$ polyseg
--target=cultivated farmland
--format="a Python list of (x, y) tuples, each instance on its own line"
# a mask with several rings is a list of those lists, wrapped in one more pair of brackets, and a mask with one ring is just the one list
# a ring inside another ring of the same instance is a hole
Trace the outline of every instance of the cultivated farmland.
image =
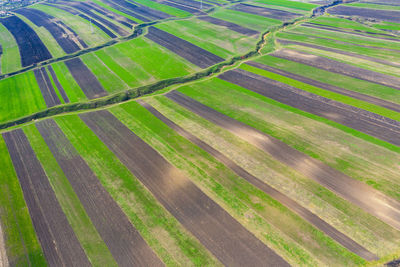
[(5, 13), (0, 22), (0, 266), (383, 266), (395, 266), (400, 260), (400, 35), (399, 4), (391, 0), (326, 1), (266, 0), (227, 1), (223, 0), (96, 0), (75, 1), (47, 0)]

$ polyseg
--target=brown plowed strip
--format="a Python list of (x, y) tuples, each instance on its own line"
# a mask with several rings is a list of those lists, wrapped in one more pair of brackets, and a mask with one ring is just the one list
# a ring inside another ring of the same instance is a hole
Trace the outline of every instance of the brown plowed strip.
[(115, 259), (120, 266), (163, 266), (162, 263), (143, 239), (139, 233), (132, 225), (127, 217), (105, 189), (92, 171), (75, 149), (58, 126), (53, 120), (46, 120), (35, 124), (55, 158), (69, 181), (94, 225)]
[(298, 51), (287, 49), (281, 49), (270, 54), (273, 56), (304, 64), (318, 68), (335, 73), (344, 75), (366, 81), (390, 87), (395, 89), (400, 90), (400, 78), (395, 77), (372, 71), (364, 69), (344, 63), (320, 56)]
[(78, 84), (86, 96), (90, 99), (92, 99), (104, 96), (108, 94), (100, 83), (96, 77), (90, 70), (82, 61), (79, 57), (68, 60), (65, 63), (75, 80)]
[(27, 205), (34, 227), (49, 266), (91, 266), (79, 242), (59, 204), (54, 192), (42, 167), (22, 130), (19, 129), (11, 132), (4, 133), (3, 137), (6, 143), (23, 192), (25, 201)]
[(358, 16), (377, 20), (393, 22), (398, 23), (400, 23), (400, 11), (394, 10), (378, 10), (374, 9), (364, 8), (349, 6), (338, 5), (328, 9), (327, 11), (331, 14), (337, 15), (352, 16)]
[(149, 104), (141, 100), (137, 101), (155, 116), (179, 134), (201, 148), (236, 173), (236, 174), (264, 192), (284, 205), (296, 213), (301, 217), (329, 236), (340, 244), (361, 257), (369, 261), (379, 259), (376, 255), (366, 249), (347, 236), (340, 232), (320, 218), (282, 193), (276, 190), (249, 173), (227, 157), (204, 142), (192, 134), (188, 132), (167, 118)]
[(398, 146), (400, 146), (400, 122), (371, 112), (323, 97), (265, 77), (239, 69), (235, 70), (229, 71), (219, 76), (219, 78), (238, 85), (245, 88), (267, 97), (296, 108), (336, 122), (370, 135)]
[(62, 97), (65, 103), (69, 103), (70, 102), (68, 96), (67, 96), (65, 91), (63, 87), (59, 81), (54, 70), (50, 64), (48, 67), (47, 67), (50, 72), (51, 75), (54, 82)]
[(203, 20), (212, 24), (222, 26), (227, 28), (231, 30), (248, 36), (252, 36), (260, 34), (260, 32), (250, 29), (234, 23), (223, 20), (216, 18), (208, 16), (199, 16), (198, 19)]
[(400, 63), (392, 62), (387, 60), (381, 59), (376, 58), (358, 54), (356, 53), (341, 50), (323, 46), (307, 43), (289, 40), (283, 39), (279, 39), (278, 37), (277, 41), (281, 44), (286, 45), (298, 45), (317, 49), (331, 52), (335, 53), (349, 56), (366, 60), (374, 62), (391, 66), (396, 67), (400, 67)]
[(43, 68), (39, 68), (41, 69), (34, 69), (34, 73), (36, 80), (38, 84), (47, 107), (52, 107), (61, 104), (61, 103), (51, 83), (48, 75), (45, 69)]
[(199, 189), (191, 180), (186, 177), (176, 168), (168, 162), (156, 151), (131, 131), (108, 111), (103, 110), (96, 112), (81, 114), (81, 118), (121, 161), (148, 189), (167, 210), (212, 253), (224, 264), (228, 266), (289, 266), (286, 262), (234, 219), (223, 209)]
[(256, 62), (250, 61), (245, 64), (256, 67), (271, 72), (293, 79), (309, 84), (313, 86), (327, 90), (347, 96), (364, 101), (393, 110), (393, 111), (400, 112), (400, 105), (371, 96), (348, 90), (335, 86), (317, 81), (312, 79), (289, 72), (276, 68), (272, 67)]
[(319, 161), (308, 156), (291, 147), (277, 139), (270, 136), (247, 125), (233, 119), (206, 106), (178, 92), (174, 91), (165, 95), (180, 105), (202, 117), (231, 132), (246, 141), (271, 155), (277, 160), (291, 167), (300, 173), (314, 180), (345, 199), (351, 202), (390, 225), (400, 230), (400, 203), (392, 199), (359, 181), (353, 179)]

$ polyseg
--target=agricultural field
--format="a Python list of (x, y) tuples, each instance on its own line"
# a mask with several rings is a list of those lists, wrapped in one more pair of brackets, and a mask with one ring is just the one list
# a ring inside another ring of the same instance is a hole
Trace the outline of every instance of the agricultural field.
[(266, 0), (235, 1), (219, 0), (96, 0), (76, 1), (48, 0), (15, 10), (0, 20), (0, 266), (197, 266), (398, 266), (400, 262), (400, 55), (400, 5), (394, 0), (326, 1)]

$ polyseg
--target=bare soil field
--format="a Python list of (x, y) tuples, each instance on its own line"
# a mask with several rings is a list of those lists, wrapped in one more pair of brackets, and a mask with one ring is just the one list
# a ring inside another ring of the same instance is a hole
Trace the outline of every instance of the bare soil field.
[(151, 0), (158, 3), (172, 7), (188, 12), (195, 15), (207, 15), (207, 13), (205, 13), (200, 10), (199, 11), (200, 5), (197, 7), (192, 7), (182, 4), (173, 1), (165, 0)]
[(103, 111), (81, 114), (81, 118), (121, 161), (148, 189), (169, 212), (213, 254), (225, 265), (234, 266), (289, 266), (283, 259), (254, 236), (198, 188), (191, 180), (186, 177), (177, 169), (163, 158), (160, 154), (138, 137), (108, 111)]
[(378, 20), (385, 21), (400, 23), (400, 11), (386, 10), (380, 10), (364, 8), (361, 8), (349, 6), (334, 6), (336, 7), (329, 8), (328, 11), (331, 14), (338, 15), (353, 16), (357, 16), (361, 17), (374, 19)]
[(65, 91), (63, 87), (59, 81), (54, 70), (50, 64), (48, 67), (47, 67), (57, 88), (61, 95), (65, 103), (69, 103), (70, 102), (68, 96), (67, 96)]
[(100, 16), (90, 10), (94, 7), (84, 2), (78, 2), (72, 1), (68, 2), (64, 1), (60, 1), (56, 3), (58, 3), (66, 5), (73, 7), (78, 10), (85, 14), (86, 17), (89, 16), (95, 21), (99, 22), (104, 25), (118, 34), (122, 36), (126, 36), (130, 33), (121, 27), (113, 23), (109, 20)]
[(53, 87), (45, 68), (41, 67), (43, 68), (34, 69), (34, 73), (35, 77), (47, 106), (48, 107), (56, 106), (57, 105), (61, 104), (61, 103)]
[(169, 0), (167, 1), (173, 2), (177, 4), (178, 4), (182, 5), (187, 6), (201, 10), (200, 9), (201, 5), (202, 6), (202, 9), (208, 9), (214, 6), (211, 5), (203, 2), (202, 4), (199, 2), (201, 1), (191, 0)]
[(370, 61), (395, 67), (400, 67), (400, 63), (386, 60), (378, 58), (366, 56), (364, 55), (351, 52), (345, 51), (338, 49), (322, 46), (313, 44), (296, 41), (281, 39), (278, 38), (277, 40), (280, 44), (285, 45), (296, 45), (313, 48), (317, 49), (331, 52), (344, 55), (362, 59)]
[(220, 62), (224, 61), (224, 59), (205, 50), (193, 44), (171, 34), (161, 30), (154, 27), (150, 27), (147, 34), (145, 36), (149, 39), (164, 47), (178, 55), (184, 58), (190, 62), (202, 68), (206, 68), (216, 64)]
[(293, 211), (327, 235), (351, 251), (367, 260), (376, 260), (379, 258), (374, 254), (366, 249), (350, 238), (333, 227), (313, 213), (285, 195), (260, 180), (242, 168), (233, 161), (220, 152), (215, 149), (192, 134), (188, 132), (167, 118), (149, 104), (141, 100), (137, 101), (155, 116), (179, 134), (207, 152), (238, 175), (273, 198)]
[(378, 84), (391, 87), (395, 89), (400, 90), (400, 78), (379, 73), (369, 70), (364, 69), (344, 63), (327, 58), (303, 52), (286, 49), (281, 49), (270, 54), (273, 56), (304, 64), (322, 69), (328, 71), (367, 81)]
[(49, 266), (91, 266), (83, 250), (58, 202), (53, 190), (42, 167), (22, 130), (19, 129), (11, 132), (4, 133), (3, 137), (6, 143), (23, 192), (34, 227)]
[(24, 16), (31, 21), (37, 26), (46, 28), (54, 38), (63, 50), (67, 53), (73, 53), (80, 50), (80, 45), (83, 47), (88, 47), (79, 36), (70, 28), (64, 24), (60, 21), (58, 21), (53, 17), (39, 10), (28, 8), (23, 8), (15, 11), (15, 12)]
[(73, 188), (94, 225), (115, 259), (120, 266), (163, 266), (161, 261), (143, 239), (140, 234), (133, 226), (125, 214), (104, 188), (87, 164), (78, 153), (58, 126), (53, 120), (46, 120), (36, 124), (38, 129)]
[(226, 21), (216, 18), (208, 16), (201, 16), (197, 18), (200, 19), (216, 25), (223, 26), (233, 31), (249, 36), (251, 36), (259, 34), (259, 32), (242, 26), (231, 22)]
[(113, 38), (117, 38), (117, 35), (116, 35), (111, 31), (103, 25), (96, 21), (83, 14), (79, 14), (78, 16), (88, 21), (89, 21), (95, 25), (108, 35), (109, 37)]
[(161, 11), (144, 6), (136, 3), (130, 2), (123, 0), (100, 0), (103, 2), (120, 11), (137, 18), (143, 21), (148, 21), (164, 19), (170, 17), (172, 16)]
[(0, 21), (10, 32), (14, 37), (18, 45), (19, 50), (21, 58), (22, 67), (30, 66), (31, 65), (52, 58), (52, 56), (42, 41), (38, 36), (34, 30), (22, 20), (16, 16), (11, 16), (6, 18), (0, 19)]
[(293, 19), (299, 16), (301, 16), (301, 14), (294, 13), (282, 10), (263, 7), (251, 5), (249, 4), (241, 3), (236, 5), (235, 5), (231, 8), (234, 10), (252, 14), (266, 17), (281, 20), (288, 20)]
[[(365, 33), (365, 34), (360, 31), (356, 32), (356, 30), (352, 31), (347, 31), (340, 28), (337, 28), (329, 26), (324, 26), (317, 24), (309, 23), (305, 23), (300, 26), (302, 26), (312, 28), (321, 29), (331, 31), (348, 34), (365, 37), (374, 38), (396, 42), (400, 42), (400, 40), (398, 39), (390, 38), (386, 37), (382, 37), (382, 35), (385, 36), (393, 36), (391, 35), (385, 34), (381, 34), (377, 35), (376, 33), (368, 32), (368, 34)], [(372, 34), (373, 36), (370, 35)]]
[[(297, 171), (314, 180), (333, 192), (356, 205), (400, 231), (400, 203), (387, 196), (367, 185), (359, 181), (353, 179), (315, 159), (308, 156), (292, 148), (286, 144), (272, 137), (249, 126), (237, 121), (202, 104), (176, 91), (165, 94), (167, 97), (185, 108), (227, 130), (274, 157), (276, 159)], [(297, 98), (296, 102), (301, 102)]]
[(272, 80), (262, 76), (241, 70), (235, 70), (224, 73), (218, 77), (220, 78), (248, 89), (267, 97), (299, 109), (331, 120), (386, 141), (396, 145), (400, 145), (400, 122), (395, 121), (385, 117), (354, 107), (323, 97), (307, 92), (285, 84)]
[(318, 81), (302, 76), (295, 74), (276, 68), (272, 67), (256, 62), (250, 61), (245, 64), (256, 67), (271, 72), (293, 79), (309, 84), (316, 87), (320, 88), (337, 93), (374, 104), (380, 106), (390, 109), (397, 112), (400, 112), (400, 105), (387, 101), (374, 97), (356, 92), (332, 85), (328, 84)]
[(90, 99), (101, 97), (107, 95), (107, 93), (96, 77), (94, 75), (82, 61), (80, 58), (77, 57), (72, 59), (65, 61), (65, 63), (74, 78), (86, 96)]

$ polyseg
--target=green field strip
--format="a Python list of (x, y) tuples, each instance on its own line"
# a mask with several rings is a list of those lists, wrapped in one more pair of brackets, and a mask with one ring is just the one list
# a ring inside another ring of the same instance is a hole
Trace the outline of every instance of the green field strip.
[(310, 12), (308, 11), (303, 10), (287, 7), (286, 7), (278, 5), (274, 5), (261, 0), (262, 1), (257, 1), (259, 0), (255, 1), (248, 2), (249, 5), (255, 6), (272, 9), (285, 11), (298, 14), (301, 16), (302, 15), (306, 15)]
[(387, 34), (385, 32), (371, 28), (353, 20), (351, 20), (330, 16), (320, 16), (310, 21), (310, 22), (322, 25), (325, 25), (340, 29), (340, 28), (363, 31), (367, 32), (371, 32), (383, 34)]
[[(237, 164), (261, 180), (277, 189), (307, 208), (361, 244), (368, 248), (381, 254), (385, 254), (389, 250), (397, 249), (398, 245), (392, 235), (399, 236), (399, 233), (385, 224), (351, 204), (345, 201), (323, 187), (308, 178), (303, 176), (277, 161), (270, 156), (255, 148), (239, 138), (228, 132), (174, 104), (173, 102), (161, 97), (157, 97), (146, 100), (154, 106), (167, 117), (211, 146), (223, 153)], [(383, 243), (376, 243), (378, 238)], [(258, 199), (254, 202), (258, 203)], [(386, 250), (382, 249), (385, 246)]]
[(81, 57), (82, 60), (97, 78), (106, 91), (112, 93), (128, 89), (128, 86), (113, 72), (93, 53), (89, 53), (82, 56)]
[(44, 257), (43, 252), (37, 238), (24, 198), (23, 193), (21, 188), (5, 143), (2, 137), (0, 137), (0, 192), (0, 221), (6, 246), (8, 261), (11, 266), (48, 266)]
[(310, 11), (319, 6), (320, 5), (314, 4), (301, 2), (297, 1), (279, 0), (257, 0), (253, 2), (268, 4), (266, 5), (273, 5), (279, 7), (287, 7), (292, 9), (296, 9), (306, 11)]
[(398, 104), (400, 104), (400, 91), (389, 87), (361, 80), (343, 75), (334, 73), (306, 65), (267, 55), (257, 59), (255, 61), (263, 64), (297, 74), (305, 77), (353, 91), (372, 96), (379, 98)]
[(341, 41), (346, 42), (356, 43), (357, 44), (373, 46), (385, 48), (394, 49), (400, 50), (400, 43), (388, 40), (384, 40), (374, 37), (373, 35), (369, 36), (364, 36), (354, 35), (350, 33), (352, 32), (347, 33), (343, 32), (338, 32), (321, 29), (306, 27), (301, 25), (295, 28), (296, 32), (308, 35), (315, 35), (319, 37), (323, 37), (330, 38)]
[(60, 57), (66, 55), (66, 54), (62, 48), (57, 42), (48, 30), (44, 27), (39, 27), (37, 26), (32, 22), (24, 16), (17, 14), (16, 15), (34, 30), (47, 48), (51, 54), (54, 58)]
[(65, 104), (65, 102), (60, 92), (59, 91), (58, 87), (57, 87), (49, 70), (47, 69), (49, 68), (44, 68), (47, 73), (47, 75), (48, 75), (55, 92), (56, 92), (57, 96), (61, 103), (61, 104)]
[(243, 64), (239, 68), (277, 81), (278, 81), (308, 92), (328, 98), (345, 104), (369, 111), (395, 120), (400, 121), (400, 113), (383, 107), (379, 106), (360, 100), (347, 96), (319, 88), (299, 81), (277, 74), (261, 69), (251, 66)]
[[(242, 93), (245, 89), (232, 84), (220, 81), (216, 81), (200, 86), (196, 86), (184, 87), (183, 92), (205, 104), (214, 108), (228, 116), (238, 120), (272, 136), (286, 143), (299, 151), (319, 160), (332, 167), (346, 174), (371, 186), (396, 199), (400, 199), (400, 184), (399, 180), (400, 176), (395, 170), (399, 168), (400, 156), (396, 153), (391, 153), (385, 149), (348, 135), (338, 130), (296, 115), (290, 114), (298, 120), (302, 119), (304, 126), (307, 123), (312, 125), (306, 130), (301, 131), (295, 127), (289, 131), (292, 133), (287, 135), (275, 129), (283, 128), (284, 125), (282, 119), (275, 118), (275, 123), (271, 124), (265, 117), (260, 118), (261, 110), (257, 117), (251, 113), (242, 112), (238, 111), (238, 105), (232, 105), (228, 104), (222, 105), (217, 101), (230, 99), (231, 102), (235, 102), (235, 98), (226, 95), (236, 90)], [(359, 156), (369, 151), (376, 151), (374, 155)], [(253, 104), (254, 100), (252, 98), (241, 96), (242, 98)], [(276, 101), (270, 100), (268, 102), (271, 111), (272, 105)], [(238, 103), (244, 106), (248, 106), (243, 99)], [(216, 97), (218, 90), (225, 92)], [(296, 120), (291, 120), (292, 124), (297, 125)], [(339, 138), (332, 138), (333, 133)], [(267, 99), (264, 96), (259, 99)], [(318, 130), (312, 129), (318, 126)], [(321, 135), (327, 135), (322, 139)]]
[(224, 9), (220, 8), (211, 14), (211, 16), (217, 18), (238, 24), (245, 27), (262, 32), (266, 31), (269, 28), (273, 26), (280, 25), (282, 22), (278, 20), (264, 17), (252, 14), (245, 13), (234, 10), (228, 9)]
[(385, 30), (398, 31), (396, 32), (400, 31), (400, 23), (388, 22), (378, 22), (380, 23), (375, 23), (370, 26), (373, 27), (377, 29)]
[(123, 66), (122, 62), (127, 58), (134, 62), (135, 69), (125, 68), (134, 74), (138, 79), (144, 83), (154, 82), (156, 80), (166, 79), (170, 78), (183, 76), (200, 69), (184, 59), (179, 57), (165, 48), (145, 38), (138, 38), (114, 46), (106, 49), (108, 54), (112, 55), (116, 49), (126, 57), (119, 58), (118, 63)]
[(60, 83), (64, 89), (66, 94), (71, 102), (78, 102), (87, 100), (87, 97), (86, 97), (81, 89), (74, 79), (72, 75), (69, 71), (67, 67), (64, 62), (58, 62), (51, 65), (53, 68)]
[(100, 6), (113, 12), (120, 15), (128, 18), (134, 21), (139, 24), (139, 23), (143, 23), (145, 22), (137, 18), (131, 16), (113, 8), (107, 5), (101, 1), (99, 0), (90, 0)]
[(1, 67), (0, 73), (8, 73), (16, 70), (20, 68), (21, 68), (21, 62), (19, 50), (18, 46), (13, 36), (7, 29), (4, 25), (0, 23), (0, 44), (2, 47), (3, 53), (0, 57), (1, 61), (0, 63)]
[(363, 8), (369, 9), (382, 10), (400, 10), (400, 6), (390, 5), (382, 5), (370, 3), (347, 3), (346, 6), (351, 6)]
[(103, 240), (101, 238), (91, 221), (70, 184), (39, 132), (34, 125), (29, 125), (23, 129), (35, 153), (42, 165), (53, 189), (60, 205), (85, 252), (93, 266), (117, 266), (115, 261)]
[(167, 266), (175, 266), (179, 265), (188, 266), (214, 266), (218, 264), (213, 256), (192, 236), (167, 212), (147, 190), (129, 171), (118, 159), (84, 123), (75, 115), (56, 118), (57, 123), (80, 154), (99, 179), (103, 185), (122, 209), (142, 236), (158, 255)]
[(366, 69), (387, 75), (400, 77), (400, 68), (393, 66), (372, 61), (373, 60), (368, 60), (342, 54), (323, 50), (304, 46), (300, 45), (290, 45), (290, 49), (301, 51), (311, 54), (320, 56), (351, 65), (362, 68)]
[(7, 78), (0, 81), (0, 98), (3, 102), (0, 106), (0, 121), (3, 122), (20, 117), (45, 109), (46, 105), (35, 77), (32, 71)]
[[(277, 213), (281, 207), (286, 211), (280, 204), (269, 198), (262, 192), (258, 190), (237, 176), (232, 172), (205, 152), (188, 141), (163, 124), (137, 103), (130, 104), (111, 109), (111, 112), (136, 134), (155, 149), (170, 162), (185, 173), (198, 187), (220, 205), (236, 219), (256, 235), (260, 239), (291, 263), (296, 264), (302, 264), (307, 263), (313, 265), (317, 263), (306, 250), (299, 245), (296, 241), (282, 233), (282, 229), (279, 229), (267, 221), (264, 217), (269, 217), (268, 211)], [(296, 219), (302, 220), (289, 212), (282, 215), (295, 225), (291, 227), (297, 227), (298, 223)], [(260, 199), (260, 203), (252, 203), (249, 197), (254, 194)], [(243, 220), (244, 214), (252, 214), (250, 220)], [(253, 189), (252, 193), (246, 192), (249, 188)], [(265, 198), (272, 202), (267, 204)]]
[(221, 26), (216, 25), (197, 19), (193, 19), (189, 20), (172, 21), (162, 24), (158, 24), (156, 27), (187, 41), (223, 58), (227, 58), (234, 55), (243, 54), (254, 48), (256, 38), (246, 36)]
[(325, 39), (319, 38), (314, 35), (308, 35), (298, 34), (294, 31), (286, 32), (280, 32), (276, 34), (276, 37), (285, 39), (314, 44), (327, 47), (355, 53), (362, 55), (389, 60), (390, 61), (396, 61), (400, 60), (400, 56), (396, 55), (393, 51), (387, 51), (370, 47), (365, 47), (354, 45), (351, 43), (339, 43), (333, 39)]
[(183, 18), (187, 17), (192, 16), (192, 14), (188, 12), (181, 10), (177, 8), (172, 7), (158, 3), (154, 1), (148, 0), (136, 0), (135, 2), (156, 10), (166, 13), (179, 18)]
[[(74, 30), (83, 41), (89, 46), (93, 46), (104, 43), (110, 40), (111, 38), (99, 28), (95, 25), (90, 26), (90, 22), (78, 16), (73, 15), (67, 12), (57, 8), (39, 4), (31, 7), (40, 10), (54, 17), (59, 19)], [(93, 32), (91, 29), (92, 26)]]

